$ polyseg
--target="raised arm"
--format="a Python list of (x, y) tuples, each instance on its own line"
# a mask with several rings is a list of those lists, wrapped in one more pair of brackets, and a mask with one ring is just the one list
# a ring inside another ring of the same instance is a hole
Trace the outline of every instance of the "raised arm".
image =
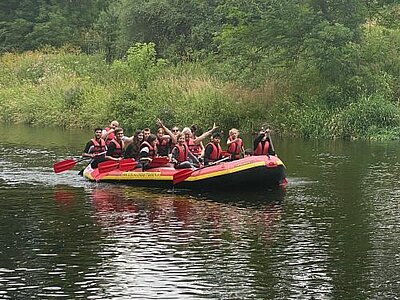
[(228, 138), (226, 143), (227, 145), (228, 146), (233, 143), (237, 140), (237, 138), (233, 140), (231, 140)]
[(206, 138), (206, 137), (211, 136), (212, 133), (218, 128), (215, 123), (214, 121), (213, 127), (209, 130), (205, 132), (201, 135), (195, 139), (194, 140), (193, 142), (196, 144), (200, 144), (200, 142)]
[(265, 132), (261, 131), (260, 131), (259, 135), (255, 138), (253, 145), (253, 149), (254, 151), (257, 147), (257, 146), (265, 136)]
[(165, 133), (167, 133), (170, 137), (173, 144), (176, 144), (177, 143), (177, 139), (175, 135), (172, 132), (172, 131), (167, 128), (160, 119), (157, 119), (157, 125), (163, 128)]
[(102, 132), (102, 134), (101, 138), (105, 140), (107, 139), (108, 135), (115, 131), (113, 128), (110, 128), (108, 131), (104, 129)]

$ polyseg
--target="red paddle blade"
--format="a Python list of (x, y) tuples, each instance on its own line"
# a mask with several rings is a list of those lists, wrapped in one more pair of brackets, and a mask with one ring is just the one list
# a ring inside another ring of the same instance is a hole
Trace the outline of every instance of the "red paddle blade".
[(137, 163), (137, 162), (129, 158), (130, 159), (122, 159), (119, 163), (119, 169), (124, 172), (127, 171), (133, 170), (136, 167)]
[(106, 173), (118, 168), (120, 162), (116, 161), (108, 160), (110, 161), (105, 161), (98, 164), (98, 168), (99, 174)]
[(168, 157), (155, 157), (149, 164), (148, 166), (151, 168), (164, 166), (165, 165), (170, 162)]
[(53, 165), (53, 169), (55, 173), (59, 173), (73, 168), (77, 163), (77, 160), (71, 159), (67, 159), (69, 160), (63, 160), (65, 161), (58, 162)]
[(184, 169), (179, 171), (173, 175), (173, 185), (175, 185), (183, 181), (189, 177), (191, 176), (191, 175), (195, 170), (188, 169)]

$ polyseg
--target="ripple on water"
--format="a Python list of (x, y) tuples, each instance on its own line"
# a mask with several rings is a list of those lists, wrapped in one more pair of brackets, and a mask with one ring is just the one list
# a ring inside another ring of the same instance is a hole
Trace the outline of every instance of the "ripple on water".
[(311, 157), (309, 164), (302, 161), (288, 185), (285, 193), (268, 192), (261, 195), (251, 193), (228, 195), (203, 194), (179, 195), (158, 191), (120, 186), (88, 183), (73, 170), (54, 175), (50, 165), (63, 158), (50, 151), (21, 149), (12, 154), (12, 147), (0, 155), (0, 209), (2, 213), (0, 220), (0, 298), (20, 299), (41, 298), (94, 299), (313, 299), (396, 299), (398, 294), (400, 261), (399, 248), (399, 186), (400, 164), (383, 158), (379, 161), (368, 158), (359, 165), (357, 160), (348, 153), (335, 153), (324, 149)]

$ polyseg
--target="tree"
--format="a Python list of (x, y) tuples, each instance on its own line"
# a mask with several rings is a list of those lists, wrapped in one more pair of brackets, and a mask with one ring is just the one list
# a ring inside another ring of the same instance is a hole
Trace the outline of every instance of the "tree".
[(5, 0), (0, 3), (0, 44), (3, 51), (10, 51), (15, 50), (20, 51), (37, 49), (45, 45), (49, 45), (59, 47), (66, 43), (77, 46), (81, 46), (85, 44), (86, 32), (92, 29), (100, 11), (107, 5), (107, 0), (88, 0), (84, 1), (76, 0), (66, 0), (62, 1), (54, 0), (24, 0), (20, 1), (12, 0)]
[(205, 49), (210, 50), (211, 43), (213, 34), (217, 27), (214, 11), (215, 7), (215, 1), (193, 0), (186, 1), (184, 0), (148, 0), (150, 1), (141, 0), (135, 1), (123, 0), (121, 14), (122, 35), (126, 41), (125, 48), (136, 42), (155, 42), (159, 53), (170, 58), (187, 59), (192, 57), (195, 52)]

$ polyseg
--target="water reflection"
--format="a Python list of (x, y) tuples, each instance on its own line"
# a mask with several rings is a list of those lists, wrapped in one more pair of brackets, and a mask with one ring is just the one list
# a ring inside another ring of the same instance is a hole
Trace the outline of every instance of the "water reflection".
[(289, 182), (286, 191), (272, 190), (261, 193), (198, 193), (147, 189), (88, 182), (76, 175), (78, 170), (64, 172), (56, 176), (51, 169), (53, 162), (80, 153), (82, 146), (91, 133), (33, 129), (24, 130), (17, 126), (11, 135), (7, 130), (0, 144), (0, 298), (20, 299), (61, 297), (71, 299), (310, 299), (396, 299), (399, 293), (400, 273), (399, 237), (400, 169), (398, 143), (376, 143), (331, 141), (273, 140), (288, 168)]
[[(249, 251), (253, 242), (261, 243), (264, 247), (272, 245), (276, 228), (275, 224), (279, 221), (282, 208), (279, 203), (264, 202), (264, 206), (255, 208), (204, 200), (182, 195), (150, 194), (127, 187), (109, 187), (107, 189), (99, 188), (91, 190), (90, 197), (96, 221), (102, 228), (106, 236), (103, 249), (98, 255), (102, 257), (104, 265), (110, 273), (102, 279), (103, 289), (108, 290), (111, 286), (115, 286), (117, 277), (119, 289), (114, 289), (115, 295), (142, 292), (139, 297), (150, 298), (157, 293), (161, 298), (190, 299), (198, 297), (218, 297), (227, 293), (245, 299), (249, 293), (254, 295), (258, 292), (252, 288), (255, 274), (253, 268), (249, 264)], [(239, 293), (234, 287), (239, 284), (243, 287)], [(238, 274), (232, 278), (231, 272)], [(111, 297), (112, 293), (103, 296)]]
[(54, 190), (54, 200), (59, 204), (65, 207), (72, 206), (77, 197), (76, 193), (74, 191), (67, 187), (61, 186), (56, 186)]

